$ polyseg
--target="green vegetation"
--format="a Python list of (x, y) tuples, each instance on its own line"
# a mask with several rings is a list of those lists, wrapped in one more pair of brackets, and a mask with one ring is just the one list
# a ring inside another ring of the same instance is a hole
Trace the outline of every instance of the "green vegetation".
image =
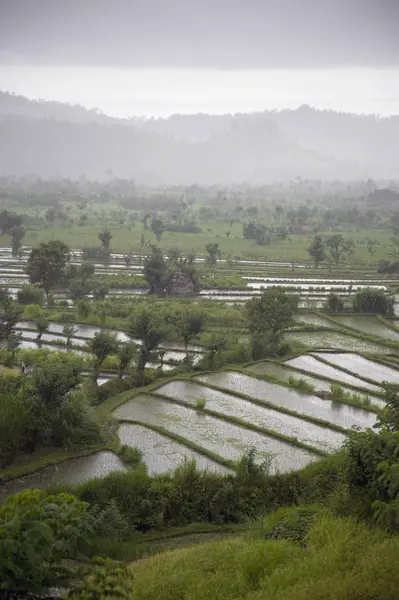
[[(48, 587), (66, 585), (69, 600), (109, 597), (144, 598), (245, 598), (360, 600), (396, 600), (398, 583), (394, 560), (398, 548), (398, 387), (386, 384), (381, 391), (387, 407), (381, 410), (353, 384), (351, 392), (329, 379), (312, 399), (284, 390), (302, 409), (278, 403), (277, 398), (252, 398), (250, 389), (231, 390), (237, 402), (247, 405), (243, 419), (212, 407), (212, 394), (191, 399), (191, 413), (206, 424), (212, 420), (287, 445), (287, 452), (306, 452), (317, 461), (301, 471), (272, 475), (270, 458), (262, 461), (251, 448), (238, 462), (207, 449), (205, 441), (169, 431), (167, 422), (145, 423), (145, 415), (117, 422), (111, 411), (136, 395), (146, 392), (150, 411), (165, 367), (176, 367), (173, 379), (190, 379), (213, 369), (240, 370), (240, 366), (272, 355), (277, 363), (307, 350), (307, 346), (348, 350), (350, 343), (362, 344), (363, 351), (389, 351), (391, 366), (399, 344), (395, 339), (394, 301), (398, 238), (391, 231), (397, 225), (392, 202), (360, 182), (341, 188), (296, 181), (289, 188), (237, 187), (233, 195), (216, 188), (141, 188), (117, 179), (98, 184), (64, 181), (62, 197), (55, 190), (56, 182), (32, 182), (27, 196), (22, 180), (7, 186), (1, 177), (0, 194), (7, 208), (0, 212), (1, 242), (12, 245), (11, 258), (4, 262), (4, 279), (18, 289), (0, 293), (0, 482), (100, 450), (112, 450), (125, 470), (75, 485), (63, 482), (55, 489), (28, 491), (0, 500), (0, 594), (48, 594)], [(226, 474), (199, 469), (189, 460), (172, 472), (152, 476), (146, 447), (121, 446), (117, 431), (119, 424), (135, 423), (196, 452)], [(392, 333), (388, 339), (348, 328), (343, 329), (336, 314), (384, 315)], [(334, 399), (363, 426), (352, 433), (327, 416)], [(278, 383), (312, 396), (316, 388), (306, 380), (307, 371), (297, 371), (299, 375)], [(258, 426), (249, 411), (256, 409), (276, 415), (276, 423), (291, 423), (293, 434), (276, 425)], [(311, 423), (324, 427), (317, 451), (297, 432)], [(201, 540), (220, 540), (128, 565), (128, 561)], [(323, 321), (314, 313), (297, 326), (306, 301), (323, 310)], [(333, 430), (339, 444), (348, 436), (342, 450), (329, 456), (326, 439)], [(187, 398), (163, 396), (170, 406), (189, 405)], [(349, 363), (335, 372), (357, 375)], [(149, 290), (148, 294), (127, 295), (134, 287)], [(227, 390), (206, 384), (212, 393), (226, 394)], [(314, 413), (304, 407), (307, 400), (316, 407)], [(81, 325), (102, 326), (92, 332)], [(33, 246), (28, 252), (21, 243)]]

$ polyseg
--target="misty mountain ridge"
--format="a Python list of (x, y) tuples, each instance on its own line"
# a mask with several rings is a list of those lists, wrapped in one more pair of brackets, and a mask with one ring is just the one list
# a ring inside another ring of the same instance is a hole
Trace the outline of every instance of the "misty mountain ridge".
[(139, 182), (152, 184), (197, 183), (205, 184), (242, 182), (265, 183), (295, 178), (338, 179), (347, 180), (372, 177), (397, 177), (399, 173), (399, 116), (381, 118), (374, 115), (358, 115), (315, 109), (304, 105), (297, 109), (233, 115), (173, 115), (167, 118), (142, 118), (120, 119), (108, 116), (97, 109), (87, 109), (79, 105), (74, 106), (58, 102), (37, 101), (0, 91), (0, 173), (14, 175), (37, 174), (43, 177), (58, 175), (76, 178), (83, 174), (90, 178), (102, 179), (111, 176), (135, 178)]

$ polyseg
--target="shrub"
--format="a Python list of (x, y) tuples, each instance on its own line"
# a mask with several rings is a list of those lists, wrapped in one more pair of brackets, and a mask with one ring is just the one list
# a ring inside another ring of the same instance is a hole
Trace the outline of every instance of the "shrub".
[(12, 462), (15, 457), (24, 450), (26, 442), (26, 436), (30, 421), (30, 412), (28, 404), (20, 394), (7, 395), (3, 393), (0, 396), (0, 468), (3, 468)]
[(325, 308), (329, 311), (333, 313), (338, 313), (343, 312), (344, 308), (344, 301), (341, 297), (336, 294), (332, 293), (330, 293), (327, 299), (325, 304)]
[(67, 558), (75, 558), (78, 550), (91, 535), (92, 530), (86, 504), (67, 494), (50, 495), (38, 490), (28, 490), (21, 493), (8, 497), (0, 508), (0, 589), (6, 592), (41, 593), (51, 586), (62, 585), (67, 581), (69, 573), (63, 562)]
[(95, 558), (91, 566), (85, 576), (69, 593), (64, 596), (64, 600), (131, 600), (133, 589), (133, 574), (129, 567), (123, 563), (106, 559)]
[(361, 313), (371, 313), (385, 315), (391, 315), (394, 311), (394, 297), (389, 297), (381, 290), (375, 290), (367, 288), (357, 291), (357, 292), (353, 300), (353, 311)]
[(290, 376), (288, 381), (290, 386), (291, 387), (299, 391), (305, 392), (306, 393), (310, 393), (314, 392), (315, 388), (316, 387), (304, 379), (303, 377), (297, 378)]
[(45, 300), (45, 296), (43, 290), (39, 287), (35, 285), (24, 284), (17, 294), (17, 298), (19, 303), (25, 305), (38, 305), (42, 306)]

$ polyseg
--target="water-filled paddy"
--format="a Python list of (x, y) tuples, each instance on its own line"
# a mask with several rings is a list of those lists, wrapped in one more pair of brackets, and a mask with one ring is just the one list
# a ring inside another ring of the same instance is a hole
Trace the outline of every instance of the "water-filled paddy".
[(296, 372), (295, 370), (289, 368), (284, 365), (266, 361), (255, 363), (247, 366), (245, 369), (250, 374), (252, 373), (256, 375), (276, 377), (281, 380), (288, 382), (290, 378), (301, 379), (313, 386), (316, 391), (330, 391), (330, 383), (318, 378)]
[(338, 316), (333, 318), (338, 324), (352, 328), (364, 333), (379, 336), (394, 341), (399, 342), (399, 332), (396, 332), (382, 323), (374, 316)]
[(351, 350), (355, 352), (368, 352), (376, 354), (382, 354), (392, 352), (389, 348), (367, 341), (340, 332), (322, 331), (317, 331), (313, 332), (288, 332), (284, 338), (287, 343), (296, 342), (312, 348), (320, 348), (344, 349)]
[(200, 381), (221, 387), (233, 392), (239, 392), (260, 400), (266, 401), (278, 406), (292, 410), (300, 414), (318, 418), (345, 428), (349, 429), (353, 426), (370, 427), (375, 423), (375, 414), (365, 410), (328, 400), (323, 400), (315, 396), (307, 394), (301, 394), (288, 388), (239, 373), (230, 371), (209, 374), (198, 377)]
[[(379, 387), (356, 377), (341, 370), (317, 360), (313, 355), (305, 354), (287, 361), (285, 364), (306, 371), (331, 379), (341, 384), (347, 384), (373, 391), (378, 393), (381, 389)], [(348, 360), (345, 365), (347, 369), (352, 370)], [(324, 356), (324, 353), (320, 353), (320, 356)]]
[(365, 377), (373, 380), (379, 383), (386, 381), (390, 383), (399, 384), (399, 372), (394, 369), (365, 358), (357, 354), (351, 353), (332, 353), (324, 352), (322, 353), (314, 353), (315, 356), (319, 356), (324, 359), (333, 364), (350, 370), (357, 374), (361, 377)]
[(118, 435), (122, 443), (139, 449), (142, 454), (143, 462), (146, 464), (149, 475), (155, 475), (172, 471), (182, 464), (183, 464), (185, 459), (190, 460), (195, 459), (199, 469), (207, 469), (215, 472), (224, 473), (230, 472), (227, 468), (183, 445), (152, 430), (137, 424), (122, 424), (118, 430)]
[(257, 458), (260, 462), (272, 454), (273, 458), (272, 470), (288, 471), (296, 470), (317, 459), (316, 455), (278, 440), (211, 416), (149, 395), (140, 394), (115, 410), (114, 415), (119, 418), (137, 420), (150, 424), (161, 426), (167, 431), (177, 434), (194, 443), (222, 457), (235, 461), (239, 460), (247, 449), (255, 447), (258, 453)]
[(340, 447), (346, 439), (344, 435), (326, 428), (268, 408), (257, 405), (233, 395), (218, 391), (193, 382), (176, 380), (169, 382), (157, 389), (158, 393), (174, 398), (182, 400), (194, 406), (199, 398), (206, 401), (205, 407), (225, 415), (238, 418), (248, 423), (273, 430), (287, 436), (296, 438), (302, 442), (325, 451), (333, 451)]
[(43, 489), (57, 485), (70, 485), (79, 484), (97, 477), (104, 477), (115, 471), (125, 471), (128, 469), (117, 455), (108, 451), (102, 451), (89, 455), (67, 460), (57, 464), (45, 468), (32, 474), (0, 484), (0, 497), (18, 492), (28, 488), (34, 488)]

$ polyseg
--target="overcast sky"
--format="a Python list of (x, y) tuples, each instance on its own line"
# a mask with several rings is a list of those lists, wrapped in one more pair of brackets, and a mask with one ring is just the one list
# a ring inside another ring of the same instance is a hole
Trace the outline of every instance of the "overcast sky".
[(82, 103), (89, 106), (97, 106), (112, 114), (168, 114), (172, 112), (229, 112), (298, 105), (304, 103), (359, 112), (399, 113), (399, 0), (55, 0), (0, 0), (0, 88), (34, 97)]

